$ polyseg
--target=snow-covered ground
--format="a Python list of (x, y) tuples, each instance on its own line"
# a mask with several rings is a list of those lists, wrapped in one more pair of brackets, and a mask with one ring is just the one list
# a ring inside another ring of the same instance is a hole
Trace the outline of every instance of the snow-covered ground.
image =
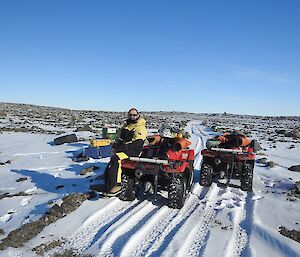
[[(35, 237), (20, 248), (10, 248), (0, 251), (0, 256), (35, 256), (34, 247), (57, 240), (64, 240), (63, 245), (45, 253), (49, 255), (71, 249), (80, 255), (89, 254), (93, 256), (242, 256), (300, 256), (299, 243), (281, 235), (278, 231), (280, 226), (300, 231), (300, 200), (288, 201), (286, 192), (294, 187), (295, 182), (300, 180), (300, 173), (289, 171), (288, 167), (300, 164), (300, 143), (294, 149), (288, 149), (289, 143), (278, 142), (275, 148), (271, 148), (266, 141), (261, 142), (266, 155), (256, 157), (264, 157), (279, 164), (273, 168), (268, 168), (261, 164), (256, 164), (254, 171), (254, 191), (250, 193), (245, 192), (236, 187), (218, 187), (215, 183), (209, 188), (199, 186), (201, 159), (200, 151), (204, 148), (206, 139), (217, 134), (196, 121), (188, 122), (187, 130), (191, 135), (192, 146), (195, 150), (195, 160), (194, 164), (195, 182), (183, 209), (177, 210), (168, 208), (163, 197), (159, 197), (155, 200), (151, 198), (129, 202), (124, 202), (116, 198), (85, 200), (79, 208), (46, 227)], [(103, 173), (109, 158), (81, 163), (72, 162), (72, 157), (87, 145), (87, 141), (57, 146), (51, 144), (55, 136), (20, 133), (2, 133), (0, 137), (0, 162), (11, 160), (11, 164), (0, 165), (0, 194), (9, 193), (9, 195), (25, 192), (26, 196), (5, 197), (0, 200), (0, 227), (4, 232), (0, 239), (6, 238), (8, 234), (23, 224), (37, 220), (55, 203), (59, 205), (63, 197), (69, 194), (88, 191), (91, 180)], [(85, 175), (79, 175), (82, 168), (96, 165), (99, 169)], [(27, 180), (16, 182), (19, 178), (27, 178)], [(238, 185), (238, 181), (232, 181)]]

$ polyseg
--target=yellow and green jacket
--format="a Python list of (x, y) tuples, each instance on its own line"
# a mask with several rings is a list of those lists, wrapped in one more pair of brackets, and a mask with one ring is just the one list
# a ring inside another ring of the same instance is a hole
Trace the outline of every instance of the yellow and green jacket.
[(126, 155), (131, 156), (138, 156), (143, 146), (145, 140), (147, 136), (146, 122), (144, 118), (140, 117), (137, 121), (133, 123), (128, 121), (123, 125), (119, 134), (119, 138), (114, 145), (114, 148), (115, 152), (124, 152)]

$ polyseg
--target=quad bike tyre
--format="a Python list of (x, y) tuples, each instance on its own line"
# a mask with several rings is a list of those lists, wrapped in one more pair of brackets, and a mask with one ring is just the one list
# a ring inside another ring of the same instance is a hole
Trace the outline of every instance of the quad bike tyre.
[(187, 181), (185, 176), (175, 176), (170, 179), (170, 180), (168, 196), (169, 203), (168, 204), (169, 207), (174, 209), (178, 209), (182, 208), (185, 202), (186, 197), (187, 193)]
[(252, 165), (249, 163), (245, 163), (242, 168), (241, 181), (241, 190), (245, 191), (250, 192), (252, 191), (253, 177), (253, 165)]
[(203, 186), (211, 186), (213, 178), (213, 168), (211, 164), (204, 162), (203, 162), (201, 167), (200, 180), (200, 185)]
[(119, 196), (120, 199), (124, 201), (132, 201), (136, 198), (135, 191), (135, 183), (134, 178), (131, 177), (126, 174), (123, 173), (122, 175), (121, 188), (121, 192)]
[(191, 160), (189, 162), (189, 169), (186, 169), (185, 175), (187, 179), (187, 190), (191, 190), (193, 184), (194, 178), (194, 167), (193, 169), (194, 162), (195, 161)]

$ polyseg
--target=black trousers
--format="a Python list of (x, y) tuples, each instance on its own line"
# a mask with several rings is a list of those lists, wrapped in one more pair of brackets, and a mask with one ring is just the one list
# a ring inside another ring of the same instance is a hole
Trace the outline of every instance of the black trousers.
[(113, 187), (117, 186), (117, 178), (119, 166), (119, 157), (115, 154), (113, 154), (107, 167), (106, 166), (105, 175), (105, 181), (106, 191), (109, 192), (110, 192)]
[[(120, 158), (115, 154), (113, 154), (107, 167), (106, 166), (105, 175), (105, 183), (107, 192), (111, 191), (112, 188), (117, 185), (117, 179), (119, 166), (119, 162)], [(114, 145), (114, 149), (116, 153), (124, 152), (127, 156), (138, 156), (143, 146), (144, 141), (140, 139), (139, 139), (129, 144), (124, 144)]]

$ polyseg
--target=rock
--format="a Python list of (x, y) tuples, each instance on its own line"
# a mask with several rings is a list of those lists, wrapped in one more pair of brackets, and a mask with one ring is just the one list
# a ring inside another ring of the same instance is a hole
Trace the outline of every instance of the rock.
[(4, 233), (6, 232), (2, 229), (0, 229), (0, 235), (6, 234)]
[(65, 251), (61, 253), (57, 253), (52, 256), (55, 257), (92, 257), (92, 255), (88, 254), (80, 254), (80, 255), (75, 252), (72, 250), (65, 250)]
[(255, 153), (262, 150), (262, 148), (258, 141), (256, 140), (252, 140), (250, 145), (253, 149), (253, 150)]
[(279, 233), (291, 239), (300, 243), (300, 231), (294, 230), (295, 229), (291, 230), (288, 230), (286, 227), (282, 226), (280, 227), (279, 228)]
[(57, 187), (56, 185), (56, 190), (57, 190), (64, 187), (64, 185), (58, 185)]
[(25, 177), (22, 177), (18, 179), (17, 178), (16, 182), (20, 182), (25, 181), (29, 178)]
[(93, 167), (87, 167), (89, 168), (84, 168), (80, 173), (80, 175), (84, 175), (88, 173), (93, 172), (94, 168), (93, 170)]
[(278, 165), (276, 163), (272, 161), (268, 161), (265, 165), (265, 167), (272, 168), (273, 168)]
[(293, 131), (293, 138), (300, 138), (300, 131)]
[(95, 166), (90, 166), (92, 167), (84, 168), (80, 173), (80, 175), (84, 175), (88, 173), (92, 172), (97, 169), (99, 168)]
[(89, 159), (90, 158), (83, 153), (80, 153), (80, 154), (72, 160), (75, 162), (79, 162), (88, 161)]
[(80, 127), (75, 130), (75, 132), (86, 131), (93, 132), (94, 131), (89, 125), (85, 125), (82, 127)]
[(258, 158), (256, 162), (258, 163), (265, 164), (267, 163), (267, 158), (259, 158), (259, 160)]
[(76, 135), (74, 134), (70, 134), (68, 135), (67, 135), (55, 138), (54, 140), (54, 144), (56, 145), (60, 145), (65, 143), (69, 143), (78, 142), (78, 139)]
[(296, 165), (289, 167), (288, 170), (293, 171), (300, 172), (300, 165)]
[(65, 210), (61, 207), (56, 204), (51, 208), (49, 209), (49, 213), (50, 215), (55, 217), (60, 218), (66, 215)]
[(61, 206), (66, 213), (70, 213), (71, 212), (77, 208), (74, 204), (66, 202), (63, 202)]
[(275, 131), (277, 132), (275, 133), (284, 135), (288, 132), (286, 130), (282, 129), (278, 130)]
[(11, 164), (11, 160), (8, 160), (4, 162), (0, 162), (0, 166), (1, 165)]
[(292, 130), (294, 131), (290, 131), (286, 133), (286, 136), (289, 137), (296, 138), (300, 138), (300, 131), (298, 130)]
[(10, 197), (10, 195), (7, 191), (6, 193), (0, 194), (0, 200), (7, 197)]
[(300, 191), (300, 181), (297, 181), (295, 184), (296, 189), (296, 193), (298, 193), (299, 195)]
[(256, 153), (256, 155), (264, 156), (267, 155), (263, 152), (260, 152)]
[(64, 242), (60, 240), (56, 240), (46, 244), (42, 244), (33, 248), (32, 250), (36, 252), (36, 254), (41, 255), (43, 255), (50, 250), (57, 247), (62, 245), (63, 243)]
[(14, 194), (5, 193), (0, 195), (0, 200), (4, 198), (11, 198), (17, 196), (26, 196), (31, 195), (22, 191), (21, 192)]

